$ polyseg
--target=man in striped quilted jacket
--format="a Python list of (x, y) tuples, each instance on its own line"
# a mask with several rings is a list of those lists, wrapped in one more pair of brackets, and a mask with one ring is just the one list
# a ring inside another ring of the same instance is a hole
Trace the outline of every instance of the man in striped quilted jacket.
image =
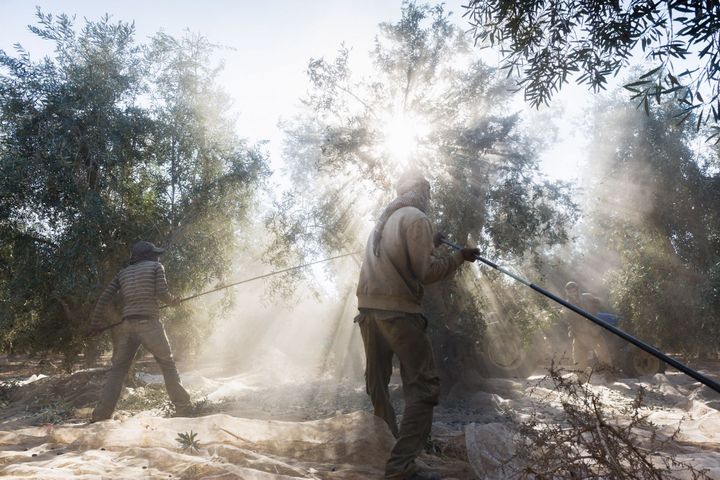
[(122, 322), (116, 328), (112, 365), (99, 402), (92, 414), (92, 422), (111, 418), (133, 359), (140, 345), (153, 354), (161, 369), (168, 394), (175, 407), (176, 415), (181, 416), (189, 415), (194, 410), (189, 395), (182, 385), (163, 326), (160, 322), (158, 300), (170, 305), (177, 305), (180, 300), (169, 293), (164, 268), (158, 258), (165, 250), (145, 241), (139, 241), (133, 245), (130, 265), (119, 271), (100, 297), (91, 317), (90, 336), (99, 332), (104, 314), (114, 295), (119, 291), (123, 299)]

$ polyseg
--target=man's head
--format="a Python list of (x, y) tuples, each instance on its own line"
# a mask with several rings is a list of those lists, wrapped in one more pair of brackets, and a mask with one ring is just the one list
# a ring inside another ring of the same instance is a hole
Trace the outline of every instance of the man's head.
[(410, 169), (401, 174), (396, 184), (396, 191), (399, 197), (400, 196), (412, 191), (426, 201), (430, 201), (430, 184), (428, 181), (420, 171), (416, 169)]
[(568, 297), (573, 298), (577, 298), (579, 294), (579, 288), (576, 282), (572, 281), (569, 281), (565, 286), (565, 290)]
[(133, 245), (132, 250), (132, 254), (131, 261), (148, 260), (157, 260), (161, 254), (165, 251), (163, 248), (156, 247), (153, 243), (145, 241), (138, 241)]

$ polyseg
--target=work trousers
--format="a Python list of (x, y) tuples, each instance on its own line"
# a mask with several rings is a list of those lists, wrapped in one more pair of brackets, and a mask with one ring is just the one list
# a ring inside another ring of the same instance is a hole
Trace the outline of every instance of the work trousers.
[(592, 354), (594, 353), (599, 365), (608, 366), (612, 365), (604, 331), (599, 327), (587, 325), (582, 328), (574, 328), (572, 332), (573, 343), (572, 346), (573, 359), (575, 366), (578, 370), (583, 370), (590, 366)]
[(143, 318), (139, 319), (127, 319), (115, 328), (113, 335), (115, 341), (111, 367), (98, 404), (95, 409), (92, 416), (95, 421), (110, 418), (119, 399), (126, 376), (136, 353), (140, 345), (152, 354), (160, 366), (168, 395), (175, 406), (176, 410), (188, 408), (191, 404), (190, 397), (182, 385), (163, 326), (157, 318)]
[[(358, 318), (366, 354), (366, 387), (374, 408), (375, 415), (385, 420), (397, 440), (387, 461), (385, 474), (387, 479), (401, 479), (412, 476), (417, 469), (414, 460), (423, 449), (432, 427), (433, 408), (438, 402), (440, 391), (440, 380), (436, 369), (430, 340), (426, 332), (427, 322), (423, 315), (397, 312), (395, 316), (382, 311), (364, 310)], [(401, 424), (398, 430), (395, 413), (391, 404), (388, 388), (392, 371), (393, 354), (399, 357), (405, 407)]]

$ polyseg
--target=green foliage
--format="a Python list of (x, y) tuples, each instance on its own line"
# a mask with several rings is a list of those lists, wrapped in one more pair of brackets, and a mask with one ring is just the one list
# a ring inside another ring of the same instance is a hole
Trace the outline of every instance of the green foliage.
[[(277, 237), (268, 252), (287, 252), (279, 261), (299, 264), (304, 257), (326, 256), (331, 252), (363, 249), (367, 232), (394, 194), (393, 184), (401, 172), (411, 166), (423, 170), (433, 186), (430, 217), (435, 228), (464, 243), (471, 237), (487, 255), (509, 259), (537, 256), (544, 247), (566, 241), (566, 228), (578, 214), (566, 184), (544, 181), (537, 168), (537, 152), (542, 146), (542, 139), (529, 137), (522, 131), (519, 115), (508, 115), (510, 81), (482, 62), (464, 34), (448, 20), (449, 14), (440, 6), (425, 6), (404, 2), (400, 21), (381, 24), (371, 56), (372, 69), (363, 76), (353, 72), (349, 49), (343, 46), (335, 59), (311, 59), (308, 68), (310, 87), (304, 102), (307, 111), (284, 125), (286, 136), (285, 157), (293, 186), (278, 202), (266, 225)], [(451, 327), (476, 339), (483, 333), (483, 292), (473, 271), (450, 282), (444, 282), (439, 291), (427, 293), (431, 321)], [(503, 283), (497, 283), (498, 294), (503, 295)]]
[(219, 413), (225, 413), (231, 410), (233, 404), (236, 400), (228, 398), (223, 398), (212, 402), (207, 396), (202, 396), (196, 401), (194, 401), (194, 408), (197, 416), (204, 416)]
[[(311, 59), (308, 69), (311, 87), (305, 101), (307, 113), (285, 124), (286, 140), (285, 156), (295, 187), (276, 204), (276, 213), (268, 218), (268, 226), (279, 235), (271, 251), (284, 250), (305, 256), (365, 242), (359, 238), (363, 217), (376, 216), (392, 194), (392, 186), (399, 173), (412, 164), (426, 171), (434, 186), (432, 207), (438, 228), (463, 241), (470, 235), (479, 240), (484, 250), (517, 255), (547, 243), (566, 241), (564, 226), (573, 220), (575, 213), (566, 185), (538, 181), (536, 151), (541, 142), (524, 135), (518, 127), (519, 117), (505, 114), (510, 98), (507, 91), (508, 83), (473, 54), (463, 34), (451, 25), (442, 6), (428, 7), (405, 3), (400, 22), (382, 24), (371, 57), (374, 67), (366, 77), (352, 73), (348, 49), (343, 47), (335, 60)], [(392, 131), (399, 125), (411, 130), (408, 141), (397, 151)]]
[(554, 302), (521, 284), (517, 282), (504, 279), (507, 284), (503, 287), (507, 292), (503, 299), (502, 314), (511, 319), (513, 324), (517, 329), (520, 338), (515, 341), (536, 349), (539, 346), (531, 343), (537, 339), (533, 336), (539, 327), (546, 332), (558, 321), (559, 313), (557, 306)]
[(184, 450), (188, 450), (192, 452), (197, 452), (200, 446), (197, 440), (197, 434), (191, 430), (190, 432), (178, 433), (176, 440), (180, 446)]
[[(108, 20), (87, 21), (80, 31), (66, 15), (55, 17), (38, 12), (38, 25), (31, 30), (56, 46), (54, 55), (35, 62), (19, 44), (15, 56), (0, 51), (0, 160), (0, 332), (0, 349), (15, 351), (58, 351), (74, 356), (86, 343), (80, 333), (99, 293), (129, 257), (129, 245), (143, 238), (168, 248), (165, 261), (172, 291), (177, 294), (194, 290), (225, 274), (236, 239), (234, 234), (248, 214), (256, 188), (267, 174), (265, 155), (259, 147), (246, 145), (235, 133), (227, 113), (228, 99), (215, 85), (217, 70), (209, 61), (214, 48), (203, 38), (189, 35), (179, 40), (160, 33), (146, 46), (135, 43), (133, 25)], [(185, 332), (183, 345), (202, 332), (190, 330), (185, 311), (174, 313), (176, 333)]]
[(71, 406), (61, 401), (56, 401), (54, 402), (37, 406), (28, 410), (32, 416), (32, 424), (36, 425), (59, 424), (63, 423), (73, 416), (74, 410)]
[(166, 391), (163, 385), (148, 384), (137, 388), (127, 388), (126, 394), (118, 401), (117, 409), (121, 410), (140, 411), (145, 411), (155, 409), (160, 410), (166, 416), (170, 416), (173, 408)]
[[(596, 157), (590, 190), (597, 203), (589, 218), (595, 251), (619, 251), (620, 265), (609, 279), (612, 300), (632, 331), (663, 348), (692, 355), (717, 355), (720, 330), (716, 320), (720, 314), (717, 267), (720, 262), (720, 198), (716, 192), (720, 176), (710, 162), (705, 162), (689, 145), (697, 140), (689, 124), (678, 128), (673, 120), (678, 108), (668, 104), (651, 109), (649, 117), (619, 100), (607, 100), (598, 110), (592, 149)], [(684, 335), (677, 335), (679, 327)]]
[[(643, 0), (605, 2), (589, 0), (570, 2), (539, 0), (521, 3), (508, 0), (473, 0), (468, 5), (465, 14), (469, 19), (477, 42), (501, 46), (504, 55), (503, 67), (520, 76), (519, 85), (524, 88), (526, 98), (534, 107), (546, 103), (572, 76), (577, 75), (577, 82), (589, 85), (596, 91), (605, 88), (608, 77), (617, 75), (627, 65), (638, 47), (654, 65), (627, 86), (648, 112), (650, 100), (667, 96), (678, 98), (683, 108), (675, 113), (682, 119), (695, 112), (694, 120), (698, 126), (710, 119), (717, 123), (720, 118), (720, 5), (716, 2), (655, 2)], [(689, 70), (687, 59), (695, 61)], [(673, 64), (678, 64), (682, 72), (677, 72)]]

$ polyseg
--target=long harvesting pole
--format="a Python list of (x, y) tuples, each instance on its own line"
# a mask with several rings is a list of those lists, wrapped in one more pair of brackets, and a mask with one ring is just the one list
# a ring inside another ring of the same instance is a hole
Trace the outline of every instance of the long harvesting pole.
[[(235, 286), (276, 275), (318, 264), (329, 262), (338, 259), (358, 254), (363, 252), (357, 251), (359, 252), (351, 252), (299, 265), (257, 276), (245, 279), (228, 284), (219, 286), (209, 290), (186, 297), (180, 299), (179, 303), (180, 303), (219, 291)], [(119, 321), (105, 326), (96, 330), (93, 335), (95, 335), (121, 324), (124, 320)], [(161, 305), (161, 309), (168, 307), (170, 305)]]
[[(242, 284), (265, 278), (314, 265), (329, 262), (338, 259), (361, 253), (363, 252), (352, 252), (339, 255), (308, 263), (299, 265), (257, 276), (224, 285), (219, 286), (210, 290), (195, 294), (181, 299), (180, 303), (202, 296)], [(164, 305), (159, 308), (166, 308), (169, 305)]]
[[(668, 364), (705, 385), (717, 392), (720, 393), (720, 384), (697, 371), (672, 358), (656, 348), (644, 342), (616, 327), (602, 320), (581, 308), (563, 299), (541, 287), (503, 268), (478, 254), (476, 257), (479, 261), (495, 269), (556, 302), (609, 331)], [(456, 250), (460, 250), (464, 247), (444, 239), (440, 241)]]

